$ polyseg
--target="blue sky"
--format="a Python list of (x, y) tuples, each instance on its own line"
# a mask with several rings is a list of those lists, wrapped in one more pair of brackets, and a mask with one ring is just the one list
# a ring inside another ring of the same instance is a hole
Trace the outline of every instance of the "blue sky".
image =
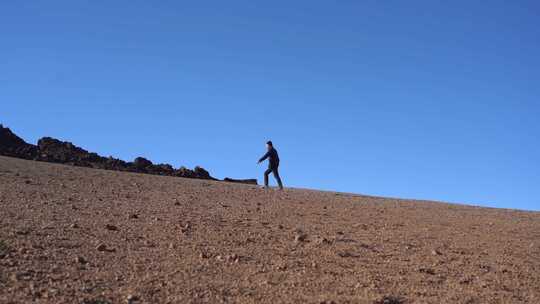
[(129, 160), (141, 155), (155, 161), (188, 166), (202, 165), (216, 177), (261, 178), (265, 167), (256, 165), (267, 139), (273, 139), (282, 160), (280, 168), (284, 183), (290, 186), (343, 191), (384, 196), (439, 200), (498, 207), (540, 210), (540, 4), (535, 1), (373, 1), (137, 1), (4, 1), (0, 3), (0, 121), (31, 143), (46, 135), (73, 142), (92, 151)]

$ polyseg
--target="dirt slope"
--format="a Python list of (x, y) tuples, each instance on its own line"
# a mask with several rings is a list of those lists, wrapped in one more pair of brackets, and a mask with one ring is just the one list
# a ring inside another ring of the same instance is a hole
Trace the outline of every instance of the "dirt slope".
[(388, 199), (304, 190), (266, 191), (248, 185), (97, 170), (0, 157), (0, 303), (540, 303), (540, 213), (470, 207), (430, 202)]

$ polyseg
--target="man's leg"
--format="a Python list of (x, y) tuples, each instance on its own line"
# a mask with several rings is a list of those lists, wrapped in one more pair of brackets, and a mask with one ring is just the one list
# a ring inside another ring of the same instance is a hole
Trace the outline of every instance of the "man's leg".
[(272, 169), (275, 179), (276, 179), (280, 189), (283, 189), (283, 187), (281, 179), (279, 175), (278, 168), (278, 167)]
[(269, 168), (264, 172), (264, 183), (265, 187), (268, 187), (269, 182), (268, 179), (269, 174), (273, 171), (271, 170), (273, 169)]

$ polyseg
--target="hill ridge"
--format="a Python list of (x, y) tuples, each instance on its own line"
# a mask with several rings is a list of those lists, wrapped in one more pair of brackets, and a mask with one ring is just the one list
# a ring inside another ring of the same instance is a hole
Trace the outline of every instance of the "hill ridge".
[[(171, 164), (155, 164), (143, 157), (137, 157), (131, 163), (114, 157), (104, 157), (94, 152), (90, 152), (67, 141), (63, 141), (50, 137), (44, 137), (38, 140), (37, 146), (28, 143), (18, 136), (8, 128), (0, 124), (0, 155), (8, 156), (30, 160), (50, 162), (91, 168), (142, 173), (190, 178), (213, 180), (218, 180), (210, 175), (208, 171), (199, 166), (189, 169), (182, 166), (176, 169)], [(235, 179), (227, 177), (222, 181), (251, 184), (257, 184), (257, 179)]]

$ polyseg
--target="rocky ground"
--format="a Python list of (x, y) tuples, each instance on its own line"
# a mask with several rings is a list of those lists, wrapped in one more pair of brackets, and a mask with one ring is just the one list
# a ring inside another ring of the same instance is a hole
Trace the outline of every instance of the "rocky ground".
[(540, 213), (472, 207), (423, 201), (403, 200), (294, 189), (264, 191), (250, 185), (102, 170), (0, 157), (0, 303), (347, 303), (540, 303)]

